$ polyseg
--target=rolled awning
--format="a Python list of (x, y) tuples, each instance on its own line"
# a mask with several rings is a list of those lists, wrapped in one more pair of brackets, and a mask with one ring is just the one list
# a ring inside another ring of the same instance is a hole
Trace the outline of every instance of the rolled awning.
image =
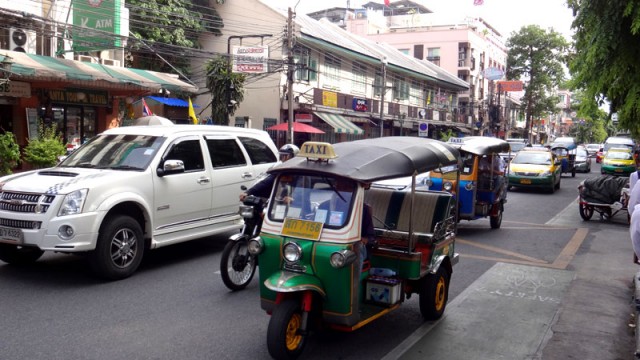
[(103, 86), (111, 88), (117, 87), (123, 89), (140, 88), (153, 90), (166, 89), (172, 91), (180, 91), (194, 93), (199, 89), (194, 86), (179, 79), (177, 75), (137, 69), (106, 65), (98, 63), (92, 63), (12, 51), (3, 51), (0, 55), (0, 61), (8, 60), (11, 64), (10, 76), (11, 80), (36, 81), (61, 81), (76, 85), (84, 85)]
[(328, 124), (333, 127), (336, 133), (342, 133), (360, 135), (364, 134), (364, 130), (360, 128), (347, 119), (341, 115), (323, 112), (314, 112), (315, 115), (319, 117)]

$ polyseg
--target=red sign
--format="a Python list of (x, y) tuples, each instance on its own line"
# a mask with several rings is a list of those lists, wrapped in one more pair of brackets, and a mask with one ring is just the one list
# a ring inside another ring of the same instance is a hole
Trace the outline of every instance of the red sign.
[(523, 85), (522, 81), (498, 81), (498, 87), (499, 91), (509, 92), (513, 92), (522, 91), (523, 89)]
[(299, 113), (295, 114), (295, 121), (298, 122), (308, 123), (312, 122), (312, 114), (304, 113)]

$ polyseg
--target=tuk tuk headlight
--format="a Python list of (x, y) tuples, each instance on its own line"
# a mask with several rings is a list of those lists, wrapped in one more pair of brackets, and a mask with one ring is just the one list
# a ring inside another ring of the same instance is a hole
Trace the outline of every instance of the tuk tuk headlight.
[(239, 208), (238, 214), (244, 218), (252, 218), (253, 216), (253, 206), (245, 205), (240, 205)]
[(433, 186), (433, 181), (429, 178), (430, 179), (427, 179), (423, 182), (429, 187)]
[(351, 264), (356, 260), (357, 256), (355, 252), (347, 249), (345, 249), (332, 253), (330, 257), (330, 263), (332, 267), (337, 268), (342, 268)]
[(445, 191), (451, 191), (453, 188), (453, 186), (451, 182), (444, 182), (443, 187)]
[(249, 240), (249, 242), (247, 246), (247, 248), (250, 254), (256, 256), (260, 254), (264, 249), (264, 243), (262, 239), (258, 236)]
[(474, 186), (474, 183), (470, 181), (465, 184), (465, 188), (468, 192), (469, 191), (473, 190)]
[(297, 243), (293, 242), (289, 242), (284, 246), (282, 251), (283, 255), (283, 257), (287, 262), (291, 263), (296, 262), (300, 260), (302, 256), (302, 248)]

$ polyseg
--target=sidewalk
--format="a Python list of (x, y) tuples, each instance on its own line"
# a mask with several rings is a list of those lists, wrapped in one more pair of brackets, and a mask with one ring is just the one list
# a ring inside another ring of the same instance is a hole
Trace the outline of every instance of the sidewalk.
[(638, 318), (633, 302), (634, 288), (634, 275), (640, 285), (640, 268), (632, 262), (632, 253), (627, 226), (621, 223), (614, 224), (595, 220), (583, 222), (573, 208), (557, 216), (550, 225), (588, 227), (589, 233), (566, 270), (498, 263), (489, 270), (448, 304), (445, 314), (439, 321), (425, 324), (382, 359), (423, 359), (434, 358), (487, 360), (502, 359), (535, 359), (546, 360), (584, 359), (607, 360), (636, 358), (636, 337), (632, 326)]

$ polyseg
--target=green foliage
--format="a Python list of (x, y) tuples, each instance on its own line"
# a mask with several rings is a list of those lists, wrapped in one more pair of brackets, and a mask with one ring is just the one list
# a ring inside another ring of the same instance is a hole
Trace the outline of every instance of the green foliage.
[[(216, 10), (209, 6), (209, 0), (126, 0), (126, 6), (130, 12), (130, 29), (134, 38), (143, 40), (149, 47), (145, 46), (142, 42), (132, 42), (131, 54), (136, 61), (136, 67), (165, 72), (174, 72), (172, 65), (184, 74), (189, 74), (192, 57), (184, 48), (199, 49), (200, 45), (198, 39), (204, 32), (219, 36), (223, 27), (223, 22)], [(219, 4), (223, 4), (225, 0), (215, 0)], [(161, 56), (165, 61), (156, 55)]]
[(525, 92), (523, 99), (523, 105), (526, 115), (525, 138), (529, 136), (528, 132), (533, 117), (542, 117), (550, 112), (554, 112), (558, 99), (551, 95), (554, 89), (564, 82), (564, 72), (563, 63), (566, 58), (569, 45), (566, 39), (559, 33), (552, 29), (544, 30), (537, 25), (529, 25), (521, 28), (518, 32), (513, 32), (506, 45), (508, 49), (506, 78), (522, 80), (527, 84), (524, 86)]
[(455, 134), (452, 129), (447, 129), (447, 131), (443, 132), (442, 132), (438, 135), (440, 136), (440, 140), (444, 142), (447, 142), (450, 138), (455, 137)]
[[(240, 73), (233, 73), (226, 57), (219, 56), (208, 61), (205, 66), (207, 75), (206, 86), (210, 90), (212, 97), (212, 101), (211, 105), (212, 113), (211, 117), (215, 125), (229, 125), (228, 117), (234, 114), (240, 104), (244, 99), (244, 84), (246, 76)], [(235, 101), (234, 104), (231, 100)]]
[(49, 127), (44, 127), (42, 123), (39, 123), (38, 128), (38, 138), (29, 140), (28, 144), (24, 150), (24, 160), (39, 168), (54, 166), (58, 161), (58, 156), (66, 155), (66, 148), (62, 140), (62, 134), (58, 132), (55, 124)]
[(6, 175), (11, 174), (13, 169), (17, 166), (20, 160), (20, 149), (18, 145), (14, 134), (10, 132), (5, 132), (4, 134), (0, 134), (0, 175)]
[(610, 105), (610, 112), (618, 112), (619, 126), (624, 129), (628, 129), (637, 138), (640, 134), (640, 64), (640, 5), (640, 1), (634, 0), (591, 0), (587, 1), (569, 0), (568, 4), (576, 15), (573, 23), (575, 46), (575, 51), (569, 64), (576, 86), (585, 90), (585, 96), (593, 100), (598, 106), (608, 101)]

